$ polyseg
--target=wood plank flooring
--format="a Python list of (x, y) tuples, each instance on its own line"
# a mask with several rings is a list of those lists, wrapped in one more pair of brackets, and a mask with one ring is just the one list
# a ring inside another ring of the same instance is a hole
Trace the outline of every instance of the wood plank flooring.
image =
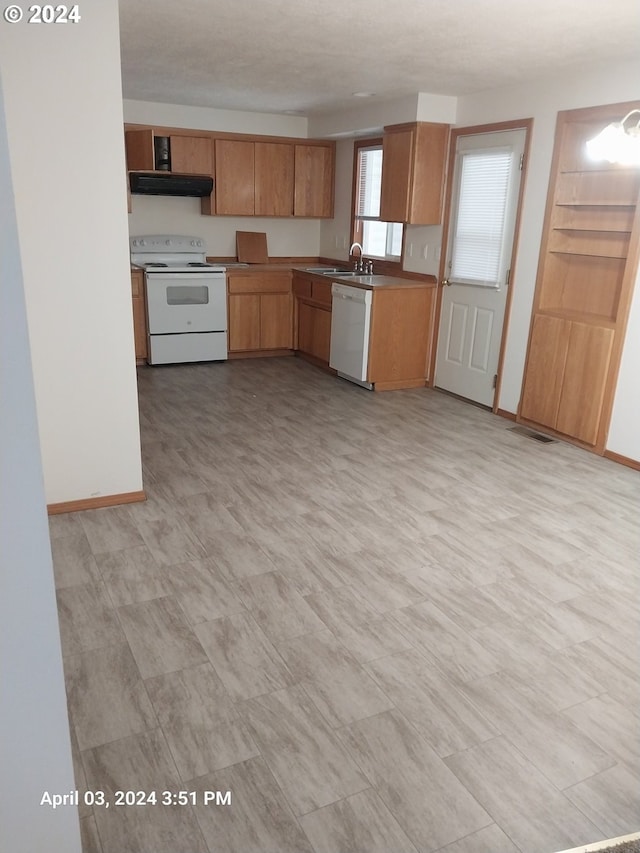
[[(81, 790), (187, 792), (186, 805), (81, 806), (84, 853), (549, 853), (640, 829), (638, 473), (562, 443), (541, 444), (511, 432), (509, 422), (436, 392), (417, 390), (373, 394), (291, 358), (139, 369), (139, 386), (146, 503), (51, 517), (50, 521), (77, 786)], [(231, 792), (231, 806), (204, 802), (206, 791)]]

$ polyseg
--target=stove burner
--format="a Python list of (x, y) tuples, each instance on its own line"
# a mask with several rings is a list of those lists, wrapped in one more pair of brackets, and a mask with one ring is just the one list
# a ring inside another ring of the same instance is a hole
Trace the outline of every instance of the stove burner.
[(190, 267), (209, 267), (210, 265), (209, 263), (205, 262), (189, 262), (187, 265)]
[(148, 262), (145, 264), (145, 268), (154, 267), (168, 267), (168, 263), (156, 262)]

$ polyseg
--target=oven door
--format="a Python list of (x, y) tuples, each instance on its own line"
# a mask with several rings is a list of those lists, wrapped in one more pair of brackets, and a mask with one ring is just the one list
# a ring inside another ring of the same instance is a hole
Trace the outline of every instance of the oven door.
[(227, 332), (227, 309), (225, 273), (159, 273), (147, 272), (146, 277), (146, 290), (148, 329), (149, 335), (173, 334), (199, 332)]

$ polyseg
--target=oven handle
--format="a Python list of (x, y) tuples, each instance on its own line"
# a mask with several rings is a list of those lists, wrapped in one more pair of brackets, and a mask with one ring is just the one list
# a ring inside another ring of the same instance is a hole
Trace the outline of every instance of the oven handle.
[(187, 282), (191, 284), (213, 282), (225, 282), (225, 273), (213, 273), (209, 272), (205, 273), (196, 272), (192, 273), (159, 273), (147, 272), (146, 275), (147, 280), (170, 283), (177, 281)]

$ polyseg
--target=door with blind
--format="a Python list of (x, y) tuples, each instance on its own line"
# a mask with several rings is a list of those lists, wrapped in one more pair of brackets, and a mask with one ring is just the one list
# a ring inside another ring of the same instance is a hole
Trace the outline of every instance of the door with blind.
[(484, 405), (493, 406), (513, 248), (526, 130), (519, 129), (457, 137), (449, 230), (438, 339), (435, 376), (435, 386)]

